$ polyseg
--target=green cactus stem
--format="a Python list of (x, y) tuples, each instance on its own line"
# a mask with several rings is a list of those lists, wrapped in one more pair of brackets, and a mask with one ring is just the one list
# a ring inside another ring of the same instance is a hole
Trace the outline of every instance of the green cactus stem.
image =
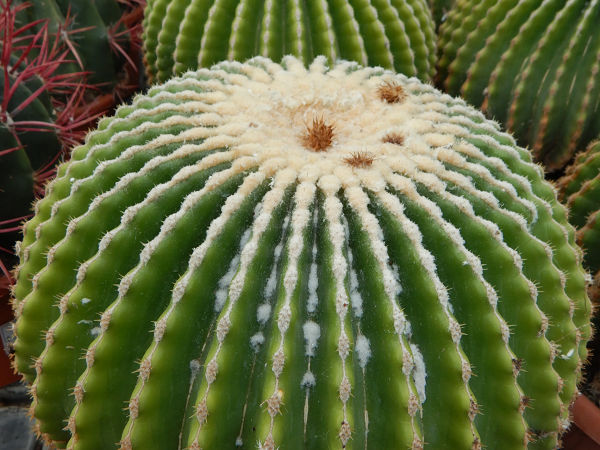
[(515, 136), (519, 144), (532, 148), (535, 159), (545, 164), (550, 170), (559, 169), (569, 161), (577, 149), (583, 148), (600, 133), (600, 78), (598, 74), (600, 66), (600, 34), (596, 31), (600, 18), (600, 2), (583, 0), (555, 1), (530, 0), (517, 2), (512, 0), (492, 1), (458, 1), (442, 26), (438, 43), (440, 55), (437, 77), (437, 83), (452, 95), (460, 94), (471, 104), (482, 107), (489, 117), (499, 121)]
[(318, 55), (326, 55), (331, 62), (341, 58), (358, 62), (364, 65), (380, 66), (428, 81), (433, 75), (435, 60), (435, 42), (434, 24), (426, 0), (377, 0), (372, 2), (340, 0), (320, 1), (230, 0), (209, 2), (201, 0), (152, 0), (147, 3), (144, 21), (143, 45), (146, 70), (150, 82), (167, 80), (190, 69), (205, 67), (226, 59), (243, 61), (253, 56), (262, 55), (278, 61), (285, 55), (292, 54), (308, 63)]
[(554, 191), (528, 153), (479, 112), (417, 80), (379, 68), (362, 68), (354, 62), (340, 62), (330, 68), (321, 56), (306, 69), (302, 60), (289, 56), (279, 64), (259, 56), (245, 63), (223, 62), (156, 86), (100, 123), (60, 169), (25, 229), (16, 284), (16, 366), (32, 384), (32, 410), (40, 433), (56, 445), (71, 448), (231, 448), (375, 448), (490, 449), (555, 448), (565, 426), (590, 332), (590, 306), (574, 232)]

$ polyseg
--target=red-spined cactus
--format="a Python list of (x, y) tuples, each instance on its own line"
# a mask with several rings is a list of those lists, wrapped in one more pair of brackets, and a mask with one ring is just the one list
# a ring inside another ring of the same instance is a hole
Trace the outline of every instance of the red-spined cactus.
[(143, 3), (138, 1), (118, 2), (114, 1), (96, 2), (37, 1), (29, 2), (2, 0), (0, 6), (0, 195), (0, 266), (3, 285), (11, 285), (10, 267), (16, 262), (13, 253), (14, 242), (18, 239), (21, 222), (32, 214), (31, 206), (35, 198), (42, 194), (45, 181), (54, 175), (55, 165), (67, 156), (69, 148), (81, 142), (86, 131), (96, 118), (106, 113), (138, 86), (139, 71), (137, 65)]

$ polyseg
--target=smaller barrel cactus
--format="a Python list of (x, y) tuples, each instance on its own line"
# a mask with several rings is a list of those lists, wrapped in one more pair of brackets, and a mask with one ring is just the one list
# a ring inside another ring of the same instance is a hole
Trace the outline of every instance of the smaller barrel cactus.
[(580, 153), (572, 164), (568, 168), (565, 175), (559, 181), (559, 191), (569, 210), (569, 220), (577, 229), (577, 240), (584, 250), (584, 265), (591, 273), (594, 278), (594, 282), (591, 292), (594, 299), (600, 301), (600, 139), (590, 144), (586, 151)]
[(563, 207), (528, 152), (477, 111), (414, 78), (342, 61), (330, 68), (325, 57), (317, 58), (307, 69), (299, 58), (285, 57), (280, 65), (260, 56), (245, 63), (223, 62), (156, 86), (102, 122), (61, 168), (25, 229), (14, 302), (17, 315), (15, 365), (32, 384), (32, 410), (39, 432), (56, 445), (71, 448), (202, 448), (371, 448), (492, 449), (555, 448), (565, 427), (590, 332), (590, 307), (578, 250)]
[(219, 61), (227, 59), (243, 61), (253, 56), (262, 55), (278, 61), (285, 55), (292, 54), (308, 63), (318, 55), (326, 55), (331, 62), (340, 59), (353, 60), (365, 65), (377, 65), (426, 80), (433, 75), (435, 56), (435, 37), (433, 20), (426, 0), (405, 0), (358, 2), (345, 0), (315, 1), (242, 0), (209, 2), (201, 0), (151, 0), (146, 7), (144, 21), (144, 55), (148, 77), (151, 82), (164, 81), (189, 69), (209, 66)]
[(465, 0), (455, 2), (440, 30), (437, 83), (452, 95), (460, 94), (471, 104), (482, 107), (489, 117), (501, 122), (514, 134), (520, 144), (531, 148), (535, 158), (551, 170), (560, 169), (572, 156), (600, 133), (600, 34), (597, 27), (600, 22), (600, 2), (583, 0), (561, 1), (530, 0), (526, 1)]

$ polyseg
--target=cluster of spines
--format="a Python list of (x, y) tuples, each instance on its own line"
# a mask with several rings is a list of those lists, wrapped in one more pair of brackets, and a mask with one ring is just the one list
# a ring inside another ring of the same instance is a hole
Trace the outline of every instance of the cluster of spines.
[[(459, 449), (500, 441), (519, 449), (528, 439), (545, 448), (553, 448), (562, 429), (589, 334), (587, 301), (572, 232), (550, 186), (524, 150), (473, 110), (427, 86), (397, 75), (387, 88), (390, 75), (370, 68), (355, 71), (352, 79), (383, 79), (373, 94), (390, 107), (411, 112), (408, 129), (423, 138), (397, 132), (382, 134), (382, 146), (401, 146), (407, 153), (357, 166), (349, 154), (331, 174), (317, 177), (308, 170), (297, 173), (279, 157), (260, 158), (260, 142), (239, 141), (248, 124), (229, 122), (219, 112), (230, 81), (275, 79), (284, 69), (299, 77), (308, 76), (299, 61), (286, 58), (287, 69), (259, 58), (249, 64), (227, 63), (167, 82), (105, 120), (63, 167), (25, 229), (17, 287), (17, 366), (33, 384), (33, 410), (43, 434), (65, 444), (70, 436), (62, 430), (67, 417), (72, 448), (80, 441), (96, 446), (145, 444), (210, 446), (229, 436), (231, 441), (259, 440), (264, 449), (299, 441), (313, 446), (403, 443), (412, 448), (451, 442)], [(330, 74), (319, 59), (308, 72)], [(338, 77), (353, 67), (344, 63), (330, 70)], [(389, 87), (402, 86), (401, 94), (390, 101)], [(318, 404), (327, 405), (327, 417), (315, 413)], [(165, 396), (165, 382), (178, 394)], [(381, 380), (382, 372), (404, 375)], [(106, 431), (124, 429), (122, 437)], [(127, 414), (122, 413), (123, 401), (129, 401)], [(277, 288), (268, 287), (273, 273)], [(265, 304), (264, 291), (274, 296)], [(48, 329), (42, 342), (38, 332)]]
[(530, 147), (536, 160), (542, 162), (551, 170), (560, 168), (572, 157), (577, 149), (585, 145), (600, 132), (600, 87), (598, 72), (600, 65), (600, 36), (595, 30), (600, 17), (600, 1), (552, 1), (530, 0), (522, 2), (503, 1), (457, 2), (441, 27), (438, 44), (440, 56), (436, 78), (439, 85), (452, 95), (461, 94), (469, 103), (482, 108), (488, 116), (503, 123), (521, 145)]
[(173, 76), (198, 67), (208, 67), (224, 59), (244, 61), (253, 56), (262, 55), (278, 61), (285, 55), (294, 55), (309, 64), (317, 55), (325, 55), (331, 61), (342, 59), (356, 61), (364, 65), (379, 66), (428, 80), (432, 77), (435, 63), (435, 41), (433, 21), (426, 0), (367, 1), (351, 2), (344, 0), (320, 0), (307, 3), (297, 0), (273, 1), (230, 1), (218, 0), (211, 2), (195, 0), (151, 0), (145, 10), (144, 25), (144, 57), (149, 81), (165, 81)]

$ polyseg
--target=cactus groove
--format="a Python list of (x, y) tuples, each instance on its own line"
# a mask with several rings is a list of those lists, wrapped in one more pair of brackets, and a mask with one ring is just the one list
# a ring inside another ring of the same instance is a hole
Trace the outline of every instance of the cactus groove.
[(561, 168), (568, 162), (578, 149), (583, 148), (600, 133), (600, 34), (596, 31), (600, 18), (600, 1), (570, 0), (482, 1), (466, 0), (456, 2), (441, 27), (438, 43), (440, 56), (436, 78), (439, 85), (452, 95), (460, 94), (471, 104), (483, 108), (489, 117), (499, 121), (515, 136), (519, 145), (531, 147), (535, 158), (552, 170)]
[(433, 74), (435, 57), (435, 37), (433, 20), (426, 0), (378, 0), (374, 1), (322, 0), (306, 2), (299, 0), (212, 0), (150, 0), (145, 11), (143, 36), (146, 71), (150, 81), (164, 81), (187, 70), (206, 67), (225, 59), (243, 61), (251, 57), (260, 55), (279, 61), (285, 55), (292, 54), (308, 63), (318, 55), (326, 55), (331, 62), (340, 59), (353, 60), (365, 65), (380, 66), (428, 81)]
[(326, 57), (318, 57), (307, 69), (299, 58), (285, 57), (280, 65), (258, 56), (245, 63), (223, 62), (156, 86), (100, 123), (59, 171), (25, 230), (14, 303), (18, 317), (15, 364), (30, 382), (38, 431), (57, 445), (72, 448), (208, 448), (420, 448), (487, 449), (555, 448), (565, 426), (590, 332), (590, 308), (581, 261), (565, 211), (529, 154), (477, 111), (415, 79), (345, 61), (329, 68)]

